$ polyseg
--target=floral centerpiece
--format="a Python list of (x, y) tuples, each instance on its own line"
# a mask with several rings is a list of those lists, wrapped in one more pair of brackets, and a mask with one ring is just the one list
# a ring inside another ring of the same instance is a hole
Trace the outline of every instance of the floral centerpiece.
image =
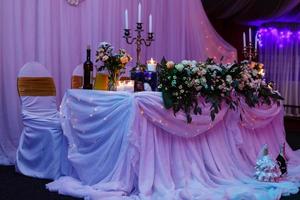
[(109, 43), (105, 42), (101, 42), (97, 50), (96, 55), (96, 62), (101, 61), (103, 62), (103, 66), (99, 67), (98, 69), (99, 71), (106, 70), (108, 71), (109, 82), (108, 85), (109, 90), (115, 91), (116, 89), (116, 83), (119, 78), (121, 74), (125, 73), (125, 67), (128, 62), (132, 59), (130, 55), (123, 49), (119, 49), (118, 53), (113, 53), (114, 49), (114, 47)]
[(176, 64), (174, 62), (163, 59), (160, 65), (161, 70), (159, 80), (160, 83), (158, 87), (162, 92), (164, 103), (166, 108), (173, 108), (174, 114), (181, 110), (186, 113), (187, 121), (189, 124), (192, 120), (191, 114), (192, 110), (195, 115), (201, 114), (201, 108), (198, 103), (200, 97), (204, 98), (206, 103), (211, 103), (211, 117), (213, 121), (216, 115), (219, 111), (223, 102), (229, 105), (230, 109), (235, 109), (239, 102), (240, 96), (244, 97), (246, 103), (251, 107), (264, 103), (270, 104), (274, 101), (279, 102), (282, 98), (279, 93), (263, 80), (263, 65), (256, 63), (241, 62), (240, 64), (236, 63), (229, 65), (216, 64), (212, 59), (209, 59), (205, 62), (200, 62), (184, 60)]

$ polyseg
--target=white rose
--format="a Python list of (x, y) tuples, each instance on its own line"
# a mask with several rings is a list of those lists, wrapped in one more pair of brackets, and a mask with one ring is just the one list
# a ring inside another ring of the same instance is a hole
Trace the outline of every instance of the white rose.
[(192, 73), (197, 73), (199, 70), (199, 68), (195, 67), (192, 69)]
[(226, 81), (229, 83), (232, 83), (232, 79), (231, 75), (227, 75), (226, 77)]
[(173, 80), (171, 83), (173, 87), (175, 87), (177, 83), (176, 80)]
[(242, 81), (238, 86), (238, 87), (241, 91), (244, 87), (244, 83)]
[(219, 66), (215, 65), (208, 65), (208, 67), (207, 65), (208, 69), (212, 70), (216, 70), (221, 71), (222, 70)]
[(195, 84), (199, 85), (200, 84), (200, 80), (198, 79), (196, 79), (195, 82)]
[(184, 65), (189, 65), (190, 61), (186, 60), (182, 60), (181, 63)]
[(184, 65), (182, 64), (176, 64), (175, 67), (180, 73), (184, 68)]
[(99, 55), (99, 57), (103, 57), (105, 55), (104, 52), (100, 52)]
[(258, 72), (256, 69), (252, 71), (252, 75), (255, 76), (257, 76)]
[(108, 60), (110, 58), (106, 55), (102, 57), (102, 61), (104, 62)]
[(202, 86), (196, 86), (196, 90), (199, 91), (201, 90)]
[(200, 79), (200, 83), (203, 85), (207, 84), (205, 83), (207, 82), (205, 77), (201, 77)]
[(242, 77), (244, 81), (248, 80), (250, 78), (246, 75), (248, 74), (242, 74)]
[(214, 78), (216, 78), (216, 72), (215, 70), (211, 76)]

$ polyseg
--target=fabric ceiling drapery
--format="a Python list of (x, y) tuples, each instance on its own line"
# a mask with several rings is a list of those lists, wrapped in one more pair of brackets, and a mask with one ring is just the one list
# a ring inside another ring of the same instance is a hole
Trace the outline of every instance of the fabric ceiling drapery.
[(298, 22), (300, 19), (300, 0), (274, 0), (270, 1), (250, 0), (239, 1), (231, 0), (202, 0), (205, 9), (207, 14), (213, 18), (220, 19), (229, 19), (239, 23), (247, 24), (252, 25), (260, 25), (264, 23), (271, 22)]
[(236, 57), (236, 50), (227, 43), (219, 36), (211, 25), (202, 6), (201, 1), (195, 0), (157, 0), (153, 1), (139, 0), (127, 0), (123, 1), (115, 0), (84, 0), (77, 6), (70, 6), (66, 0), (28, 0), (24, 1), (18, 0), (0, 0), (0, 80), (1, 85), (0, 96), (0, 163), (14, 163), (15, 153), (21, 131), (20, 111), (19, 100), (17, 93), (16, 79), (18, 71), (25, 62), (32, 61), (38, 61), (46, 66), (53, 76), (57, 87), (58, 103), (67, 89), (71, 85), (70, 80), (73, 69), (85, 60), (85, 49), (87, 44), (91, 44), (93, 51), (97, 48), (98, 43), (102, 41), (109, 41), (117, 48), (127, 48), (131, 55), (135, 55), (135, 46), (127, 45), (123, 38), (124, 12), (127, 7), (129, 14), (129, 26), (133, 31), (137, 18), (137, 3), (142, 2), (142, 15), (146, 32), (148, 28), (148, 15), (152, 12), (155, 37), (155, 42), (148, 48), (143, 48), (142, 55), (143, 61), (152, 57), (159, 60), (164, 56), (175, 61), (186, 59), (204, 60), (208, 57), (214, 57), (218, 60), (224, 55), (224, 62), (232, 62)]

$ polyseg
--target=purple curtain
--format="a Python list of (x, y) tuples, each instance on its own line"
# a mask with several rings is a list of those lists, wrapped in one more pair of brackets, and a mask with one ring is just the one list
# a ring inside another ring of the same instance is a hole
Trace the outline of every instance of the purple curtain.
[(264, 63), (266, 71), (266, 77), (270, 80), (274, 81), (275, 85), (285, 99), (284, 104), (289, 106), (285, 108), (286, 115), (300, 116), (300, 109), (294, 106), (300, 106), (300, 39), (300, 27), (295, 26), (293, 27), (289, 26), (277, 25), (277, 29), (274, 23), (272, 28), (261, 28), (260, 31), (261, 37), (260, 58), (260, 62)]
[[(65, 0), (0, 0), (0, 81), (2, 88), (0, 92), (0, 163), (8, 164), (15, 162), (15, 152), (21, 131), (22, 125), (20, 118), (20, 102), (18, 97), (16, 83), (18, 71), (28, 61), (38, 61), (45, 65), (54, 77), (57, 90), (57, 98), (59, 103), (67, 88), (70, 88), (70, 77), (75, 66), (84, 61), (86, 44), (91, 44), (94, 53), (99, 42), (104, 41), (110, 42), (117, 48), (121, 47), (127, 49), (135, 57), (135, 46), (127, 45), (123, 38), (124, 11), (127, 7), (129, 14), (129, 26), (133, 31), (137, 17), (137, 5), (140, 0), (121, 1), (117, 0), (84, 0), (77, 6), (72, 6)], [(151, 47), (143, 49), (142, 54), (143, 61), (152, 57), (159, 61), (164, 56), (175, 61), (186, 59), (204, 60), (208, 57), (214, 57), (218, 60), (224, 55), (224, 62), (232, 62), (236, 57), (236, 50), (223, 40), (215, 31), (207, 18), (200, 0), (156, 0), (151, 1), (141, 0), (143, 12), (142, 16), (146, 32), (148, 28), (148, 15), (152, 12), (155, 37), (155, 41)], [(134, 66), (133, 62), (128, 66)]]

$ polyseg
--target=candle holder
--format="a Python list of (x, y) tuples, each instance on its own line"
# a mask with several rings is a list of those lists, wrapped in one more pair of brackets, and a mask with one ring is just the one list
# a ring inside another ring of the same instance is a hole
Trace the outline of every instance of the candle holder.
[(154, 40), (154, 33), (152, 32), (148, 32), (147, 39), (143, 38), (142, 33), (144, 31), (143, 28), (143, 23), (138, 22), (136, 27), (135, 32), (137, 33), (136, 37), (132, 37), (130, 31), (130, 29), (124, 29), (124, 34), (123, 38), (125, 38), (127, 44), (136, 44), (136, 56), (137, 54), (136, 68), (140, 68), (141, 66), (141, 57), (140, 59), (142, 46), (143, 44), (147, 47), (151, 45), (151, 44)]
[(249, 61), (249, 62), (253, 61), (257, 61), (258, 57), (258, 53), (256, 47), (255, 49), (252, 43), (252, 41), (251, 43), (250, 41), (248, 46), (244, 46), (243, 51), (244, 60), (245, 59)]

